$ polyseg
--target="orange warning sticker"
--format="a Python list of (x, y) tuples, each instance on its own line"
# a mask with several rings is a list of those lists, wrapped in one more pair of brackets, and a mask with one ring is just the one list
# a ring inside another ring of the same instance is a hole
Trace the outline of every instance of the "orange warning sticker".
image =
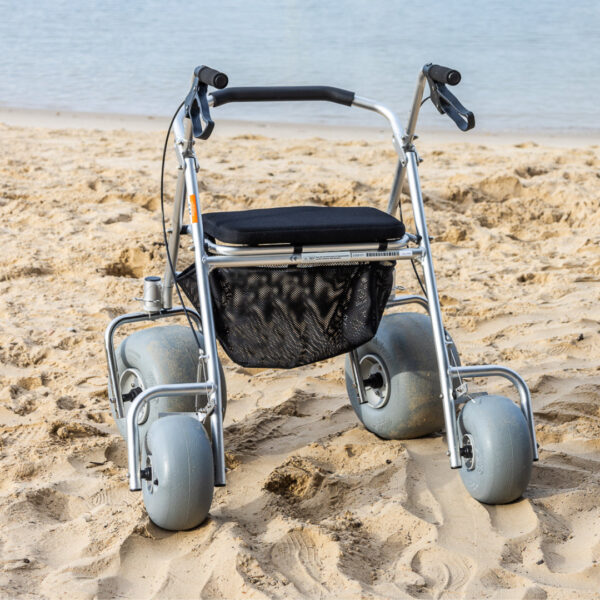
[(192, 223), (198, 223), (198, 214), (197, 209), (196, 198), (194, 194), (190, 195), (190, 199), (191, 215)]

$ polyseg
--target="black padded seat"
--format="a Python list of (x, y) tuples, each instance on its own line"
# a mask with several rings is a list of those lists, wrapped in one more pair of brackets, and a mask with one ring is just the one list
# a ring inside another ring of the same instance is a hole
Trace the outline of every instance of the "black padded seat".
[(338, 244), (370, 242), (383, 242), (400, 238), (406, 233), (403, 223), (387, 213), (371, 207), (341, 207), (295, 206), (239, 211), (207, 213), (203, 215), (204, 234), (224, 243), (248, 245), (274, 244), (307, 245)]

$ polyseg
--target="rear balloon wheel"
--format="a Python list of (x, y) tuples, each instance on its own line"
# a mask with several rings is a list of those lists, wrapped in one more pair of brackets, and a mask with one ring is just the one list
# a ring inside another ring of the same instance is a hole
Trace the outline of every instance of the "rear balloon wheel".
[[(374, 338), (357, 349), (361, 374), (365, 383), (366, 403), (360, 404), (354, 384), (349, 356), (346, 360), (346, 388), (353, 407), (360, 420), (368, 430), (385, 439), (405, 439), (423, 436), (442, 429), (444, 425), (444, 419), (432, 326), (429, 316), (418, 313), (398, 313), (384, 316)], [(452, 364), (460, 364), (457, 348), (448, 336)]]

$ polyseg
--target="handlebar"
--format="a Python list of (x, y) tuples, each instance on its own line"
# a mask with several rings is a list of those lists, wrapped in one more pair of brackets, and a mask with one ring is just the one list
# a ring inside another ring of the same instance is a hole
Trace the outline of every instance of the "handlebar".
[(214, 87), (220, 89), (225, 88), (228, 84), (228, 76), (225, 74), (209, 67), (205, 66), (200, 66), (195, 68), (194, 72), (194, 76), (198, 78), (200, 82)]
[[(467, 131), (471, 129), (475, 126), (475, 118), (472, 112), (465, 108), (455, 96), (446, 88), (446, 84), (453, 86), (458, 84), (461, 80), (461, 74), (456, 70), (430, 63), (425, 65), (422, 70), (422, 76), (426, 79), (429, 84), (431, 101), (441, 114), (447, 114), (462, 131)], [(411, 123), (415, 124), (416, 118), (411, 115)], [(413, 104), (413, 113), (418, 110)]]
[[(207, 139), (212, 131), (214, 124), (210, 115), (209, 103), (215, 107), (234, 102), (301, 101), (326, 101), (347, 106), (357, 106), (378, 112), (390, 121), (394, 130), (394, 134), (399, 142), (405, 138), (396, 115), (388, 107), (368, 99), (355, 96), (355, 92), (330, 86), (271, 86), (226, 88), (228, 81), (227, 75), (209, 67), (202, 65), (195, 68), (192, 87), (184, 103), (184, 114), (191, 121), (194, 138)], [(403, 143), (409, 144), (413, 136), (417, 118), (422, 99), (425, 80), (429, 83), (431, 100), (441, 114), (447, 114), (461, 130), (466, 131), (476, 126), (473, 113), (467, 110), (445, 86), (456, 86), (461, 80), (461, 73), (454, 69), (429, 63), (423, 67), (409, 120), (408, 137)], [(207, 89), (209, 85), (217, 89), (209, 95)]]
[(233, 102), (292, 101), (327, 101), (344, 105), (351, 106), (354, 100), (355, 93), (347, 90), (328, 86), (268, 86), (264, 87), (239, 87), (229, 88), (225, 90), (212, 92), (213, 102), (214, 107)]
[(434, 64), (428, 64), (423, 67), (423, 73), (434, 81), (441, 84), (456, 85), (461, 82), (461, 74), (456, 70), (446, 67)]
[(200, 65), (194, 69), (194, 78), (191, 89), (184, 102), (184, 115), (191, 120), (193, 136), (199, 139), (207, 139), (210, 135), (214, 127), (214, 123), (211, 118), (207, 96), (207, 89), (209, 85), (221, 89), (225, 88), (228, 83), (228, 79), (227, 75), (204, 65)]

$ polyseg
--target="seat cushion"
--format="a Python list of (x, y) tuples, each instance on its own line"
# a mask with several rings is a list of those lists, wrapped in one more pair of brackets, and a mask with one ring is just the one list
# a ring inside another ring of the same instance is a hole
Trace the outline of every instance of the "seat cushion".
[(284, 243), (294, 245), (338, 244), (368, 242), (382, 242), (401, 238), (405, 232), (403, 223), (387, 213), (371, 207), (341, 207), (295, 206), (239, 211), (207, 213), (203, 215), (203, 225), (205, 234), (224, 243), (252, 245)]

